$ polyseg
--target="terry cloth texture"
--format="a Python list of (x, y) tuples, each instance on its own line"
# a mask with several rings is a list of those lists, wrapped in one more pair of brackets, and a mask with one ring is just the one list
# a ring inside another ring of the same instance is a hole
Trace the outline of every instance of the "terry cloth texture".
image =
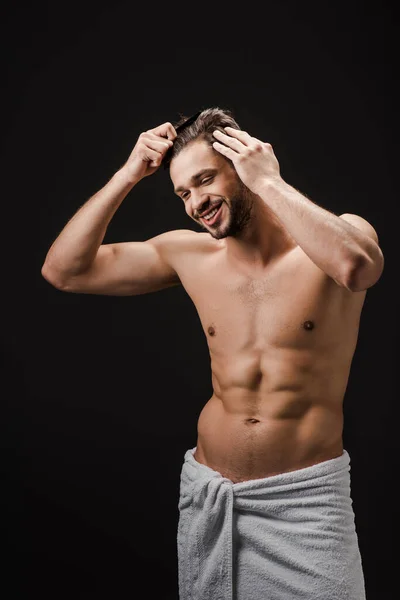
[(350, 492), (350, 458), (346, 449), (341, 456), (298, 470), (264, 478), (235, 483), (194, 459), (194, 448), (186, 451), (180, 477), (179, 517), (177, 537), (180, 600), (365, 600), (364, 580)]

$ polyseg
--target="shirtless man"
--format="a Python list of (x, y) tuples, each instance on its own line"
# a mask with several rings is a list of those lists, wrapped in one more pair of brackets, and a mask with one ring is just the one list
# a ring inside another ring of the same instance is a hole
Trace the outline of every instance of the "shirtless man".
[[(195, 535), (205, 538), (200, 567), (193, 566), (199, 559), (189, 541), (196, 521), (195, 505), (210, 518), (210, 500), (204, 492), (201, 506), (194, 490), (199, 481), (228, 483), (232, 491), (248, 489), (256, 482), (270, 484), (285, 477), (293, 483), (299, 475), (314, 482), (314, 469), (329, 469), (323, 475), (334, 479), (348, 456), (343, 447), (343, 401), (358, 335), (359, 321), (367, 289), (378, 281), (385, 265), (375, 229), (361, 216), (347, 213), (337, 216), (311, 201), (283, 180), (272, 146), (241, 130), (230, 112), (211, 107), (187, 122), (165, 123), (141, 134), (127, 161), (101, 190), (86, 202), (69, 221), (48, 251), (41, 273), (55, 287), (65, 292), (116, 295), (139, 295), (182, 284), (198, 311), (210, 352), (213, 393), (199, 416), (197, 446), (186, 453), (182, 474), (178, 544), (181, 599), (236, 598), (242, 600), (305, 598), (364, 599), (361, 568), (349, 500), (345, 497), (348, 522), (337, 525), (338, 531), (351, 527), (351, 539), (336, 541), (340, 548), (353, 546), (353, 553), (321, 573), (318, 561), (306, 556), (307, 565), (293, 567), (304, 551), (292, 546), (281, 551), (293, 555), (280, 576), (275, 568), (278, 558), (263, 556), (265, 572), (260, 572), (250, 541), (251, 520), (244, 521), (245, 505), (237, 513), (238, 550), (227, 567), (215, 569), (219, 560), (209, 547), (226, 538), (226, 529), (215, 522), (208, 536), (203, 518)], [(172, 184), (187, 214), (205, 231), (172, 230), (142, 242), (102, 244), (107, 226), (125, 197), (139, 181), (155, 172), (163, 163), (169, 167)], [(216, 512), (227, 516), (227, 503), (213, 505)], [(337, 595), (332, 595), (340, 573), (344, 582)], [(262, 535), (267, 550), (270, 533), (267, 528)], [(309, 591), (319, 577), (318, 596)], [(330, 514), (336, 507), (329, 506), (320, 515)], [(308, 514), (294, 519), (308, 523)]]

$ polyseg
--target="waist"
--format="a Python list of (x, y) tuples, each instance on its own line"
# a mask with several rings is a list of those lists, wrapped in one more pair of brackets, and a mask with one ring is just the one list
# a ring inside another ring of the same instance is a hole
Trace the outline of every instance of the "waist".
[[(217, 471), (234, 482), (238, 482), (265, 477), (299, 469), (340, 456), (343, 451), (342, 435), (343, 427), (343, 417), (340, 403), (324, 402), (307, 402), (302, 398), (297, 398), (296, 410), (292, 410), (294, 399), (281, 399), (280, 406), (275, 398), (271, 399), (271, 406), (266, 398), (256, 405), (244, 402), (240, 405), (237, 401), (230, 405), (213, 396), (204, 407), (199, 416), (197, 431), (198, 435), (195, 456), (197, 461)], [(276, 410), (279, 405), (281, 410)]]

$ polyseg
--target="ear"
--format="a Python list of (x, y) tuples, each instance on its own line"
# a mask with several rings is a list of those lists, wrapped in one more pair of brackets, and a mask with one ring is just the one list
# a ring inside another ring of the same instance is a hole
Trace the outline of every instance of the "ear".
[(362, 217), (355, 214), (345, 213), (338, 216), (343, 219), (362, 231), (367, 235), (373, 239), (378, 245), (379, 243), (378, 236), (376, 231), (372, 225), (368, 221)]

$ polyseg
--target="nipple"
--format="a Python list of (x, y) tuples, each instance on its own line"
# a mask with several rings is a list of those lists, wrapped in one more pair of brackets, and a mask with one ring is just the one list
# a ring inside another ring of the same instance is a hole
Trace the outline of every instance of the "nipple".
[(215, 328), (212, 326), (211, 326), (208, 328), (208, 332), (210, 336), (214, 336), (215, 334)]
[(303, 328), (306, 330), (312, 330), (314, 328), (314, 324), (313, 321), (308, 320), (303, 323)]

